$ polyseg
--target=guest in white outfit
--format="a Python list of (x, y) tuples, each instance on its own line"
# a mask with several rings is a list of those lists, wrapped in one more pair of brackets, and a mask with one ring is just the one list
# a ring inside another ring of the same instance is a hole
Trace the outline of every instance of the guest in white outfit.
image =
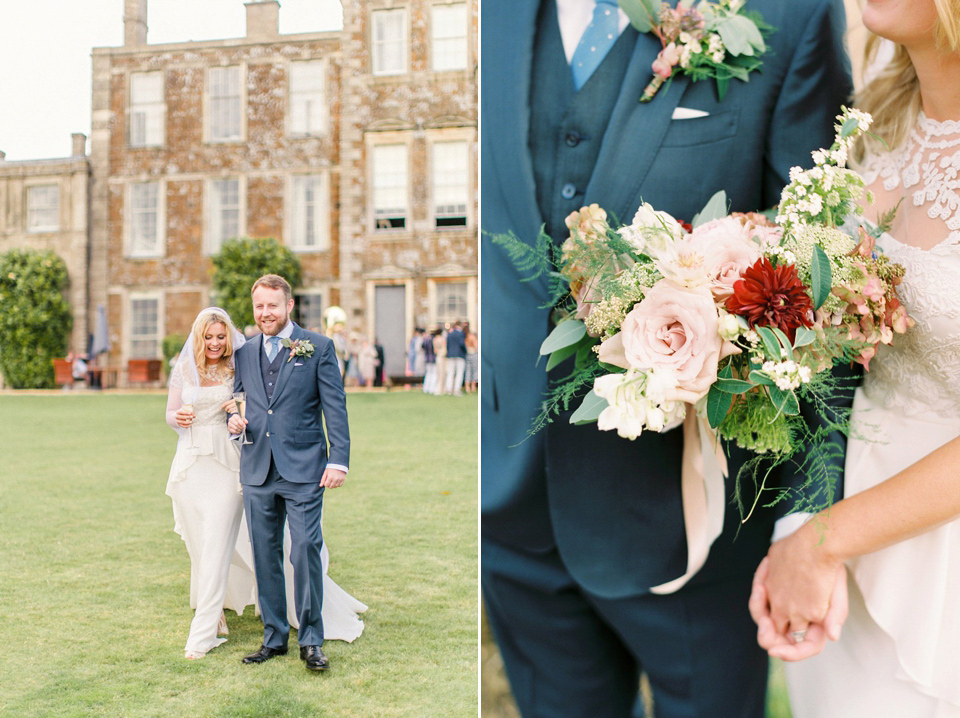
[(792, 661), (814, 655), (824, 644), (824, 634), (834, 638), (818, 656), (786, 666), (791, 705), (795, 718), (901, 716), (913, 718), (960, 718), (960, 453), (960, 180), (960, 0), (868, 0), (862, 13), (865, 27), (896, 44), (893, 58), (860, 93), (857, 105), (873, 114), (877, 141), (867, 139), (859, 168), (877, 201), (866, 208), (868, 220), (898, 209), (889, 231), (878, 238), (878, 247), (907, 270), (899, 294), (916, 324), (890, 346), (881, 345), (855, 398), (846, 463), (844, 500), (772, 547), (756, 578), (750, 609), (759, 625), (759, 641), (771, 654)]
[[(249, 534), (244, 524), (239, 469), (240, 444), (230, 440), (226, 425), (226, 412), (238, 411), (232, 396), (233, 378), (233, 354), (245, 341), (222, 308), (207, 308), (198, 315), (171, 375), (166, 417), (179, 436), (166, 492), (172, 498), (176, 532), (184, 539), (191, 562), (190, 606), (196, 611), (184, 649), (187, 659), (202, 658), (209, 650), (223, 643), (228, 632), (223, 609), (228, 608), (240, 615), (248, 605), (256, 605), (256, 588)], [(341, 588), (327, 574), (329, 556), (326, 541), (322, 553), (324, 593), (322, 612), (327, 639), (353, 641), (362, 633), (363, 624), (358, 615), (368, 608)], [(285, 562), (288, 596), (293, 597), (292, 568), (288, 558)], [(298, 627), (292, 599), (287, 611), (291, 626)], [(289, 530), (284, 530), (285, 555), (289, 555)]]

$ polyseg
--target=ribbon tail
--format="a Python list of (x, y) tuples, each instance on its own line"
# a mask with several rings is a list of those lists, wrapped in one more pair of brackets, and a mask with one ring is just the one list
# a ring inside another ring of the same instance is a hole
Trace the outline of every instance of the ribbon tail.
[(726, 458), (715, 432), (704, 419), (698, 418), (693, 405), (688, 405), (683, 427), (684, 443), (682, 462), (681, 487), (688, 557), (686, 572), (680, 577), (651, 588), (653, 594), (670, 594), (681, 588), (701, 569), (707, 558), (710, 548), (723, 529), (725, 506), (725, 479), (728, 473)]

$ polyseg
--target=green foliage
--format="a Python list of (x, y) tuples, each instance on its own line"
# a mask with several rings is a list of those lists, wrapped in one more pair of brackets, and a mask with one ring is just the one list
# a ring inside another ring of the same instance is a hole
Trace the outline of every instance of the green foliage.
[(166, 366), (169, 366), (171, 359), (179, 353), (183, 346), (186, 340), (186, 336), (181, 334), (172, 334), (164, 337), (162, 341), (162, 351)]
[(69, 283), (67, 269), (63, 260), (53, 252), (28, 249), (16, 249), (0, 255), (0, 306), (4, 307), (0, 315), (0, 372), (12, 388), (51, 388), (55, 385), (52, 359), (66, 355), (72, 323), (72, 314), (64, 293)]
[(255, 239), (246, 238), (225, 242), (220, 252), (212, 258), (214, 269), (213, 286), (217, 296), (217, 302), (229, 315), (239, 329), (254, 323), (250, 293), (252, 285), (261, 276), (269, 273), (281, 275), (295, 288), (301, 283), (302, 271), (299, 259), (291, 250), (272, 239)]

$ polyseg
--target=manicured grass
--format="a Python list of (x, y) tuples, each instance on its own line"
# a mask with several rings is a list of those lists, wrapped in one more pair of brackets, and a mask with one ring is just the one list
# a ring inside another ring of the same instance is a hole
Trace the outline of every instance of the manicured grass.
[(369, 606), (364, 634), (352, 644), (332, 641), (323, 646), (333, 665), (326, 675), (309, 674), (298, 657), (293, 632), (290, 654), (259, 666), (241, 665), (240, 658), (260, 645), (263, 627), (251, 608), (239, 617), (228, 611), (229, 641), (199, 661), (184, 661), (182, 651), (192, 613), (188, 606), (189, 562), (183, 542), (174, 532), (169, 498), (163, 494), (176, 437), (163, 421), (165, 396), (100, 394), (0, 395), (0, 677), (0, 716), (166, 716), (219, 717), (332, 716), (475, 716), (477, 711), (477, 406), (475, 397), (434, 397), (412, 392), (348, 394), (352, 441), (351, 473), (344, 488), (326, 492), (324, 529), (331, 551), (331, 577)]

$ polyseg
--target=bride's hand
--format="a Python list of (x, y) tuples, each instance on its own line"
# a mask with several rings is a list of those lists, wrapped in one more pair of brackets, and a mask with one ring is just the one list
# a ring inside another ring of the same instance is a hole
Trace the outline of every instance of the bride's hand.
[(829, 530), (815, 520), (806, 524), (793, 534), (771, 546), (767, 558), (767, 574), (763, 582), (767, 595), (776, 632), (784, 635), (806, 629), (807, 625), (816, 623), (823, 624), (838, 580), (838, 571), (842, 570), (843, 565), (841, 561), (829, 555), (822, 546), (822, 531)]
[(195, 416), (192, 411), (187, 411), (182, 408), (180, 408), (173, 414), (178, 426), (182, 428), (189, 428)]
[(227, 414), (240, 414), (236, 404), (235, 400), (232, 398), (222, 404), (221, 407)]

